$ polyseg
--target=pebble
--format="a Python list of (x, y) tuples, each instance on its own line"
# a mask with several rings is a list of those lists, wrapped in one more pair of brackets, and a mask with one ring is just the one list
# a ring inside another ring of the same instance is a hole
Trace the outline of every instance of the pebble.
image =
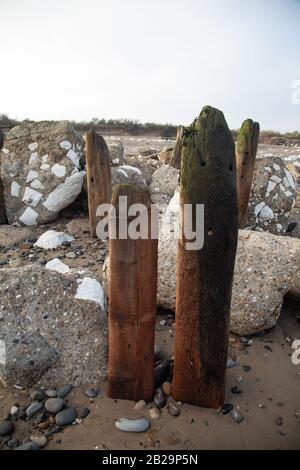
[(56, 398), (57, 396), (57, 390), (53, 389), (50, 389), (46, 390), (46, 395), (50, 398)]
[(19, 446), (19, 443), (17, 439), (15, 438), (13, 438), (9, 440), (7, 444), (7, 445), (10, 449), (14, 449)]
[(243, 418), (237, 410), (233, 409), (229, 412), (229, 414), (234, 421), (239, 424), (240, 423), (242, 422), (244, 418)]
[(76, 253), (72, 251), (70, 252), (68, 252), (66, 253), (66, 257), (70, 259), (75, 259), (76, 257)]
[(229, 413), (233, 410), (234, 406), (232, 404), (228, 403), (227, 403), (223, 405), (219, 411), (220, 412), (224, 415), (228, 414)]
[(245, 372), (249, 372), (251, 370), (251, 366), (247, 365), (243, 365), (243, 371)]
[(73, 385), (71, 384), (66, 384), (58, 391), (57, 396), (57, 397), (61, 398), (65, 398), (73, 389)]
[(64, 429), (59, 425), (55, 425), (52, 429), (45, 432), (45, 437), (47, 437), (47, 438), (52, 436), (57, 433), (61, 432)]
[(40, 448), (42, 448), (46, 446), (48, 441), (44, 434), (40, 433), (36, 433), (36, 434), (31, 435), (30, 440)]
[(150, 426), (150, 421), (145, 418), (134, 419), (124, 418), (119, 418), (115, 423), (116, 428), (124, 432), (133, 432), (138, 433), (145, 432)]
[(234, 394), (241, 394), (242, 392), (243, 391), (239, 389), (238, 386), (235, 386), (231, 388), (231, 392)]
[(163, 392), (162, 389), (157, 389), (154, 396), (154, 402), (157, 408), (159, 409), (163, 408), (166, 404), (166, 397)]
[(78, 414), (79, 418), (83, 419), (87, 417), (90, 413), (90, 410), (86, 407), (82, 407), (84, 408), (81, 408)]
[(77, 413), (75, 409), (73, 408), (66, 408), (65, 410), (61, 411), (57, 414), (55, 418), (56, 424), (58, 424), (60, 426), (65, 426), (71, 424), (75, 421), (77, 417)]
[(43, 401), (46, 396), (46, 394), (44, 390), (38, 389), (40, 390), (36, 390), (31, 393), (30, 396), (33, 401)]
[(172, 386), (170, 382), (166, 381), (162, 384), (162, 389), (163, 391), (166, 396), (170, 396), (172, 392)]
[(39, 411), (43, 408), (43, 404), (39, 402), (34, 402), (36, 403), (33, 403), (27, 408), (26, 413), (27, 417), (30, 418), (32, 417)]
[(137, 411), (142, 411), (146, 409), (146, 402), (143, 400), (139, 400), (141, 401), (136, 402), (134, 409)]
[(12, 422), (8, 420), (1, 420), (0, 423), (0, 436), (5, 436), (12, 433), (14, 430), (14, 426)]
[(88, 388), (90, 389), (85, 390), (84, 394), (89, 398), (96, 398), (99, 392), (99, 389), (92, 388)]
[(234, 362), (230, 356), (227, 360), (227, 369), (229, 369), (235, 367), (237, 365), (235, 361)]
[(154, 351), (155, 362), (159, 361), (163, 359), (163, 350), (161, 345), (159, 344), (155, 344)]
[(156, 388), (160, 386), (165, 381), (166, 381), (170, 374), (170, 367), (171, 361), (169, 360), (165, 360), (155, 367), (155, 386)]
[(153, 419), (159, 419), (160, 417), (160, 412), (158, 408), (154, 407), (149, 410), (149, 414), (152, 420)]
[(163, 319), (159, 321), (159, 325), (164, 326), (167, 324), (167, 321)]
[(59, 413), (63, 408), (65, 404), (64, 400), (61, 398), (49, 398), (45, 403), (45, 407), (48, 412), (55, 414)]
[(19, 410), (18, 406), (14, 406), (16, 405), (12, 406), (11, 411), (10, 410), (11, 415), (15, 415), (18, 411)]
[(42, 422), (38, 424), (38, 428), (43, 430), (48, 428), (50, 425), (50, 420), (49, 420)]
[(179, 416), (180, 414), (180, 410), (174, 403), (170, 402), (168, 408), (169, 414), (175, 417)]

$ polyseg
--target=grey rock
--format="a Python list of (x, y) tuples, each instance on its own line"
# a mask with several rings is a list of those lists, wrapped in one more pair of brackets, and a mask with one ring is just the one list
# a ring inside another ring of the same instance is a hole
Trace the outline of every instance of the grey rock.
[(122, 165), (123, 163), (124, 149), (122, 142), (119, 140), (112, 140), (108, 138), (106, 138), (106, 142), (109, 150), (111, 162), (111, 165), (114, 166)]
[(77, 417), (77, 413), (75, 409), (73, 408), (66, 408), (65, 410), (61, 411), (57, 414), (55, 418), (56, 424), (58, 424), (60, 426), (65, 426), (71, 424), (75, 421)]
[(36, 414), (43, 408), (43, 404), (39, 402), (35, 402), (37, 403), (32, 403), (26, 410), (26, 414), (28, 418), (30, 418), (34, 416)]
[(170, 402), (168, 408), (168, 410), (169, 414), (175, 417), (179, 416), (180, 414), (180, 408), (176, 406), (173, 402)]
[[(38, 380), (40, 386), (48, 387), (52, 383), (73, 383), (76, 377), (80, 377), (82, 383), (91, 383), (107, 378), (107, 366), (108, 324), (105, 310), (95, 301), (75, 299), (78, 288), (77, 279), (79, 275), (74, 272), (67, 275), (48, 270), (38, 265), (29, 265), (25, 267), (14, 269), (0, 269), (0, 311), (6, 312), (1, 323), (0, 338), (6, 344), (7, 360), (6, 365), (0, 364), (0, 378), (9, 385), (17, 384), (23, 387), (32, 387)], [(95, 279), (94, 275), (86, 270), (85, 277)], [(13, 343), (15, 338), (19, 339), (18, 345)]]
[(80, 419), (84, 419), (90, 414), (90, 410), (86, 407), (84, 407), (79, 410), (78, 416)]
[(55, 398), (59, 395), (57, 395), (57, 390), (53, 389), (49, 389), (47, 390), (46, 391), (46, 395), (50, 398)]
[(156, 204), (162, 212), (166, 212), (165, 211), (178, 186), (179, 182), (179, 171), (173, 167), (164, 165), (154, 172), (152, 176), (151, 182), (149, 188), (152, 203)]
[(137, 432), (135, 433), (145, 432), (151, 425), (149, 421), (145, 418), (132, 419), (126, 418), (119, 418), (115, 423), (116, 428), (124, 432)]
[(65, 398), (73, 389), (73, 385), (71, 384), (66, 384), (58, 391), (57, 396), (57, 397), (61, 398)]
[(26, 443), (19, 446), (14, 449), (17, 450), (21, 450), (19, 451), (30, 450), (35, 450), (34, 447), (34, 443), (32, 442), (26, 442)]
[(14, 425), (11, 421), (7, 420), (1, 420), (0, 423), (0, 436), (4, 436), (10, 434), (14, 431)]
[(112, 186), (114, 187), (119, 184), (132, 184), (138, 187), (144, 188), (146, 187), (146, 183), (143, 177), (141, 172), (138, 168), (128, 165), (124, 165), (117, 168), (112, 168), (111, 174), (112, 180)]
[(84, 142), (69, 122), (65, 121), (59, 122), (42, 121), (28, 124), (22, 124), (13, 128), (8, 134), (5, 143), (5, 147), (1, 152), (1, 179), (3, 184), (6, 213), (9, 224), (16, 222), (31, 225), (46, 223), (56, 219), (61, 210), (71, 204), (80, 193), (82, 188), (84, 172), (81, 172)]
[(51, 413), (56, 414), (62, 410), (65, 404), (64, 400), (61, 398), (48, 398), (50, 399), (46, 400), (45, 405), (46, 410)]
[(32, 435), (31, 436), (30, 438), (32, 442), (40, 448), (44, 448), (47, 445), (48, 441), (44, 434), (40, 433), (36, 433)]
[(19, 443), (17, 439), (15, 438), (13, 438), (9, 440), (7, 444), (7, 445), (10, 449), (14, 449), (19, 446)]
[(85, 395), (89, 398), (96, 398), (99, 392), (99, 389), (91, 388), (88, 389), (84, 391)]

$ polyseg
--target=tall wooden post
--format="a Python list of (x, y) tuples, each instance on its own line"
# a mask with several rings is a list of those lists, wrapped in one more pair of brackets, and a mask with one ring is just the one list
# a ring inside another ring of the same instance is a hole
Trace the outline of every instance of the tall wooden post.
[[(178, 248), (177, 271), (176, 328), (173, 394), (175, 399), (188, 403), (209, 408), (217, 408), (223, 404), (225, 393), (225, 381), (232, 284), (237, 242), (238, 222), (235, 153), (233, 139), (222, 112), (207, 105), (190, 127), (184, 130), (182, 139), (181, 186), (180, 202), (181, 236)], [(185, 224), (184, 219), (185, 204), (191, 204), (193, 208), (192, 227), (196, 226), (195, 205), (204, 203), (204, 247), (198, 250), (187, 250), (186, 239), (184, 233)]]
[(172, 156), (169, 164), (177, 169), (180, 169), (181, 165), (181, 153), (182, 149), (181, 146), (182, 140), (182, 136), (184, 128), (185, 127), (181, 126), (177, 129), (177, 133), (176, 142), (173, 151)]
[(3, 186), (1, 180), (0, 181), (0, 225), (8, 223), (7, 222), (5, 207), (4, 198)]
[(86, 157), (87, 179), (88, 197), (89, 217), (90, 231), (91, 237), (96, 237), (96, 230), (97, 224), (100, 219), (96, 215), (97, 207), (105, 203), (109, 204), (111, 200), (111, 172), (109, 151), (104, 139), (92, 129), (86, 133)]
[(239, 228), (244, 228), (246, 220), (248, 204), (249, 202), (253, 178), (254, 169), (259, 137), (260, 129), (259, 123), (254, 122), (250, 119), (246, 119), (243, 123), (237, 139), (236, 150), (237, 180), (238, 199), (239, 219)]
[[(112, 233), (114, 222), (116, 222), (116, 238), (110, 236), (110, 249), (109, 318), (109, 355), (108, 394), (111, 398), (152, 401), (154, 392), (154, 344), (156, 313), (157, 275), (157, 253), (158, 243), (157, 239), (151, 239), (151, 203), (148, 190), (131, 185), (118, 185), (113, 192), (112, 203), (116, 210), (116, 220), (111, 214), (110, 219), (110, 233)], [(119, 229), (121, 222), (128, 227), (133, 219), (121, 213), (119, 196), (126, 196), (128, 207), (136, 203), (145, 205), (146, 218), (148, 225), (148, 239), (121, 239)]]

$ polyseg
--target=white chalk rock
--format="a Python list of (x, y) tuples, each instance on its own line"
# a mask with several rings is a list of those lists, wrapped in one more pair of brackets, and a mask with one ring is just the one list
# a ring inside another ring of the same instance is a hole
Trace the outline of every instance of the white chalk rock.
[(97, 303), (103, 308), (105, 308), (105, 300), (104, 291), (102, 285), (96, 280), (89, 277), (84, 277), (82, 281), (79, 285), (75, 297), (75, 299), (89, 300)]
[(65, 274), (66, 272), (67, 274), (70, 270), (69, 266), (68, 266), (62, 262), (57, 258), (54, 258), (45, 265), (45, 268), (50, 270)]
[(66, 234), (63, 232), (58, 232), (53, 230), (49, 230), (41, 235), (38, 239), (34, 245), (44, 249), (54, 249), (62, 245), (63, 243), (68, 242), (72, 242), (74, 239), (74, 237)]

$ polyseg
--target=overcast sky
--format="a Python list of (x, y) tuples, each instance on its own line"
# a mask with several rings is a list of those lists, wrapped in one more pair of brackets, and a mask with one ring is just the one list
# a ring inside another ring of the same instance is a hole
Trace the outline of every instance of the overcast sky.
[(206, 103), (222, 109), (231, 128), (237, 128), (245, 118), (250, 117), (259, 121), (263, 129), (288, 130), (300, 130), (300, 106), (292, 103), (292, 83), (300, 78), (300, 0), (157, 0), (0, 0), (0, 112), (17, 118), (86, 120), (94, 117), (105, 118), (130, 118), (142, 121), (169, 122), (176, 124), (189, 124)]

